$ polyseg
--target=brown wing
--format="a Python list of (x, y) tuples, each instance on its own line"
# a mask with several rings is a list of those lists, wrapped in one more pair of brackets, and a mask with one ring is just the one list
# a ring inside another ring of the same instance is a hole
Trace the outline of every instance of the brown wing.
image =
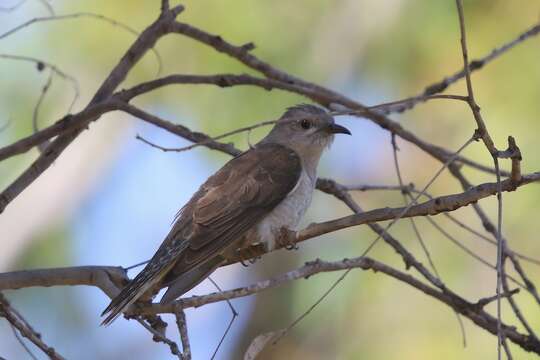
[(240, 240), (247, 231), (256, 224), (278, 204), (284, 199), (297, 183), (301, 172), (301, 164), (299, 158), (294, 151), (278, 144), (262, 144), (232, 160), (206, 182), (186, 207), (177, 222), (186, 221), (185, 216), (191, 219), (191, 233), (187, 237), (189, 244), (180, 257), (173, 271), (174, 275), (180, 274), (218, 253), (236, 240)]
[(236, 240), (240, 240), (246, 232), (281, 202), (297, 183), (301, 173), (301, 164), (298, 155), (292, 150), (278, 144), (261, 144), (231, 160), (215, 174), (206, 181), (181, 211), (171, 231), (145, 268), (121, 292), (111, 303), (103, 313), (110, 313), (103, 323), (108, 323), (138, 298), (160, 281), (168, 272), (167, 282), (175, 277), (187, 272), (212, 259)]

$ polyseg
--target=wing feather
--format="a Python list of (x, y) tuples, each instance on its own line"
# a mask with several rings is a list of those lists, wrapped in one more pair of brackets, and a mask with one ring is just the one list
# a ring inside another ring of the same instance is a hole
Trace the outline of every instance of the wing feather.
[[(181, 275), (214, 260), (221, 252), (243, 238), (247, 231), (259, 222), (276, 206), (282, 201), (298, 182), (302, 169), (299, 157), (293, 150), (277, 144), (259, 144), (254, 148), (233, 159), (207, 180), (184, 207), (180, 210), (173, 228), (156, 253), (144, 269), (112, 301), (103, 314), (110, 313), (103, 323), (108, 323), (146, 292), (158, 284), (167, 284)], [(201, 271), (205, 275), (208, 271)]]

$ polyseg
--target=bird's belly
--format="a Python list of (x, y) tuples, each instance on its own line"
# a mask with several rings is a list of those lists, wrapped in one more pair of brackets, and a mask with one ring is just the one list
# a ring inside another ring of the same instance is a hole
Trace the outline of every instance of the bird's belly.
[(314, 181), (303, 171), (298, 183), (282, 202), (281, 202), (255, 227), (255, 238), (257, 242), (261, 242), (265, 244), (267, 250), (271, 250), (275, 248), (275, 241), (277, 236), (279, 236), (281, 228), (285, 228), (291, 230), (297, 230), (297, 227), (305, 213), (311, 202), (314, 186)]

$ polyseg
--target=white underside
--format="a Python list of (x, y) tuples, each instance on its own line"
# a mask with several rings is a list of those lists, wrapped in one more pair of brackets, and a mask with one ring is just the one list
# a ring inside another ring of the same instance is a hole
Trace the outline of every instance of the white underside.
[(276, 243), (276, 237), (279, 236), (281, 228), (284, 228), (295, 231), (311, 202), (316, 180), (314, 175), (312, 179), (305, 171), (303, 171), (297, 184), (284, 200), (280, 203), (257, 225), (255, 230), (257, 242), (263, 242), (268, 250), (274, 250)]

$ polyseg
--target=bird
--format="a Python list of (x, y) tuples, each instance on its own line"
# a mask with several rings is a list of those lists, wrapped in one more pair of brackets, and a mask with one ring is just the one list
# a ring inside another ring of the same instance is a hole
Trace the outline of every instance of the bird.
[(159, 303), (166, 304), (172, 302), (204, 280), (217, 268), (235, 255), (238, 250), (254, 243), (262, 243), (266, 251), (275, 249), (279, 236), (285, 231), (294, 231), (308, 208), (315, 188), (319, 161), (324, 150), (330, 147), (336, 134), (352, 134), (348, 129), (335, 123), (334, 119), (324, 108), (309, 104), (300, 104), (288, 108), (277, 121), (269, 133), (259, 142), (228, 162), (207, 180), (180, 210), (169, 233), (143, 270), (115, 296), (101, 315), (106, 316), (101, 325), (108, 325), (137, 300), (154, 290), (168, 287)]

